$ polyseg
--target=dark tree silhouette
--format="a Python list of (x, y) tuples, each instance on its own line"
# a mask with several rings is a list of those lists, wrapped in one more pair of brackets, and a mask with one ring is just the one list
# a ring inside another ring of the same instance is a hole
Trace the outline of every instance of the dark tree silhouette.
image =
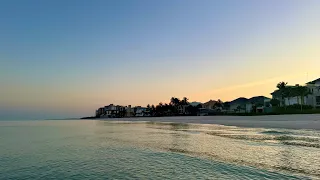
[(276, 99), (271, 99), (270, 104), (274, 107), (279, 106), (280, 105), (280, 101)]
[(304, 86), (299, 86), (299, 85), (295, 87), (294, 94), (295, 96), (300, 97), (300, 107), (302, 112), (303, 108), (304, 103), (305, 105), (304, 98), (304, 97), (310, 95), (308, 94), (312, 94), (311, 93), (308, 87)]
[(188, 100), (190, 100), (186, 97), (185, 97), (181, 100), (180, 104), (183, 105), (188, 105), (189, 104)]
[(277, 87), (280, 93), (281, 98), (282, 102), (282, 103), (285, 107), (285, 102), (284, 98), (289, 96), (289, 91), (287, 87), (287, 82), (279, 82), (276, 87)]

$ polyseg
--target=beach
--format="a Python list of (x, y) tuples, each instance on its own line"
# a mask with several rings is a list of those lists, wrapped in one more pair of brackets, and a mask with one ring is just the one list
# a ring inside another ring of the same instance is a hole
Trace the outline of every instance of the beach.
[(102, 119), (96, 119), (99, 120), (124, 121), (141, 121), (160, 122), (164, 122), (187, 123), (212, 124), (217, 124), (229, 126), (251, 127), (270, 128), (274, 128), (297, 129), (307, 129), (320, 130), (320, 114), (302, 114), (300, 115), (278, 115), (256, 116), (191, 116), (169, 117), (140, 117), (112, 119), (108, 118)]

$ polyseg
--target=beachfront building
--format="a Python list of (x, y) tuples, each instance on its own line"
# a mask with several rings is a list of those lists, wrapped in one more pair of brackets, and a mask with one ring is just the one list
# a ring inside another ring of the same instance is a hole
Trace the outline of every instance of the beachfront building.
[[(279, 100), (280, 104), (280, 106), (285, 106), (283, 105), (288, 106), (298, 104), (305, 104), (303, 103), (307, 101), (307, 96), (304, 97), (303, 101), (302, 103), (301, 98), (302, 97), (298, 96), (282, 97), (281, 91), (278, 89), (271, 93), (273, 99), (275, 99)], [(293, 89), (299, 86), (298, 84), (294, 86), (288, 85), (285, 87)]]
[(307, 96), (307, 101), (306, 99), (307, 104), (312, 106), (316, 108), (319, 108), (320, 106), (320, 78), (317, 79), (313, 81), (309, 81), (311, 82), (306, 83), (306, 85), (310, 90), (310, 95)]
[(188, 104), (194, 107), (199, 106), (197, 105), (202, 105), (202, 103), (200, 102), (194, 102), (196, 101), (190, 103)]
[(220, 101), (210, 100), (209, 101), (202, 104), (201, 103), (202, 107), (202, 108), (199, 109), (198, 115), (202, 115), (215, 114), (220, 113), (224, 110), (222, 110), (222, 104), (224, 104)]
[[(270, 112), (272, 111), (272, 107), (270, 103), (271, 99), (267, 97), (263, 96), (256, 96), (251, 98), (250, 98), (248, 103), (246, 104), (251, 104), (251, 108), (251, 112), (260, 113)], [(249, 112), (250, 112), (250, 111), (246, 111)]]
[(211, 109), (203, 108), (199, 108), (197, 114), (197, 116), (208, 116), (210, 112), (211, 111), (213, 111)]
[(106, 118), (107, 117), (124, 117), (126, 113), (126, 108), (123, 106), (116, 105), (110, 104), (110, 105), (103, 107), (102, 107), (97, 110), (96, 111), (96, 117)]
[(247, 109), (246, 105), (248, 101), (248, 99), (243, 97), (239, 97), (241, 98), (238, 98), (232, 101), (228, 102), (229, 103), (229, 107), (228, 112), (244, 113), (246, 112), (246, 107)]
[(112, 104), (109, 105), (104, 107), (104, 111), (105, 113), (103, 117), (116, 117), (116, 116), (118, 113), (116, 109), (116, 108), (117, 107)]
[(271, 107), (270, 102), (271, 99), (264, 96), (256, 96), (248, 99), (243, 97), (238, 98), (230, 102), (227, 102), (229, 106), (228, 110), (227, 110), (228, 112), (241, 113), (249, 113), (254, 112), (256, 113), (269, 112)]
[(134, 115), (134, 109), (130, 106), (132, 105), (127, 105), (129, 106), (125, 107), (126, 112), (125, 117), (133, 117)]
[(100, 107), (102, 108), (100, 108), (97, 110), (96, 111), (95, 115), (96, 113), (96, 117), (101, 117), (104, 113), (104, 108)]
[(187, 110), (189, 105), (178, 105), (177, 110), (178, 110), (178, 114), (180, 115), (184, 115), (188, 114), (188, 110)]
[(202, 108), (209, 109), (215, 109), (216, 108), (216, 104), (219, 102), (214, 100), (209, 100), (209, 101), (202, 104)]
[(136, 107), (135, 108), (135, 116), (138, 117), (143, 117), (150, 116), (150, 113), (148, 109), (149, 108), (138, 106)]
[[(281, 91), (279, 90), (275, 90), (275, 91), (271, 93), (273, 99), (279, 100), (280, 104), (280, 106), (288, 106), (297, 104), (302, 105), (309, 105), (315, 108), (320, 108), (320, 78), (313, 81), (307, 82), (305, 86), (303, 87), (307, 87), (309, 91), (309, 93), (305, 96), (302, 99), (301, 96), (290, 95), (286, 95), (286, 97), (282, 97)], [(298, 83), (297, 85), (293, 86), (285, 86), (292, 89), (299, 87)]]

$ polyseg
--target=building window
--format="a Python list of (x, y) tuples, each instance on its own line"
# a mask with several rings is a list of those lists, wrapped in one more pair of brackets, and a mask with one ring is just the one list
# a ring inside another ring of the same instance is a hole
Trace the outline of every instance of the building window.
[(316, 105), (320, 105), (320, 96), (316, 96)]

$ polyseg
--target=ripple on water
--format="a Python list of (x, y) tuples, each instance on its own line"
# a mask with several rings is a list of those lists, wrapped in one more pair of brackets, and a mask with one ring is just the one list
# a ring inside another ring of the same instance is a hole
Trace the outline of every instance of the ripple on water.
[[(258, 129), (244, 129), (233, 127), (177, 124), (171, 123), (164, 124), (140, 123), (116, 123), (85, 121), (78, 121), (68, 122), (68, 126), (64, 126), (62, 121), (47, 123), (42, 122), (40, 127), (35, 124), (27, 129), (22, 126), (8, 127), (0, 126), (0, 137), (6, 137), (0, 140), (0, 179), (139, 179), (264, 179), (309, 179), (312, 175), (319, 176), (319, 152), (317, 148), (291, 146), (283, 144), (279, 146), (269, 146), (269, 142), (265, 142), (261, 140), (243, 139), (245, 135), (249, 137), (266, 130)], [(240, 139), (234, 139), (230, 137), (243, 133)], [(253, 145), (247, 142), (260, 142), (259, 146)], [(283, 142), (293, 142), (293, 140), (287, 139)]]
[(269, 130), (265, 131), (263, 131), (260, 133), (265, 134), (279, 135), (280, 133), (280, 135), (283, 134), (288, 134), (291, 132), (283, 131)]

